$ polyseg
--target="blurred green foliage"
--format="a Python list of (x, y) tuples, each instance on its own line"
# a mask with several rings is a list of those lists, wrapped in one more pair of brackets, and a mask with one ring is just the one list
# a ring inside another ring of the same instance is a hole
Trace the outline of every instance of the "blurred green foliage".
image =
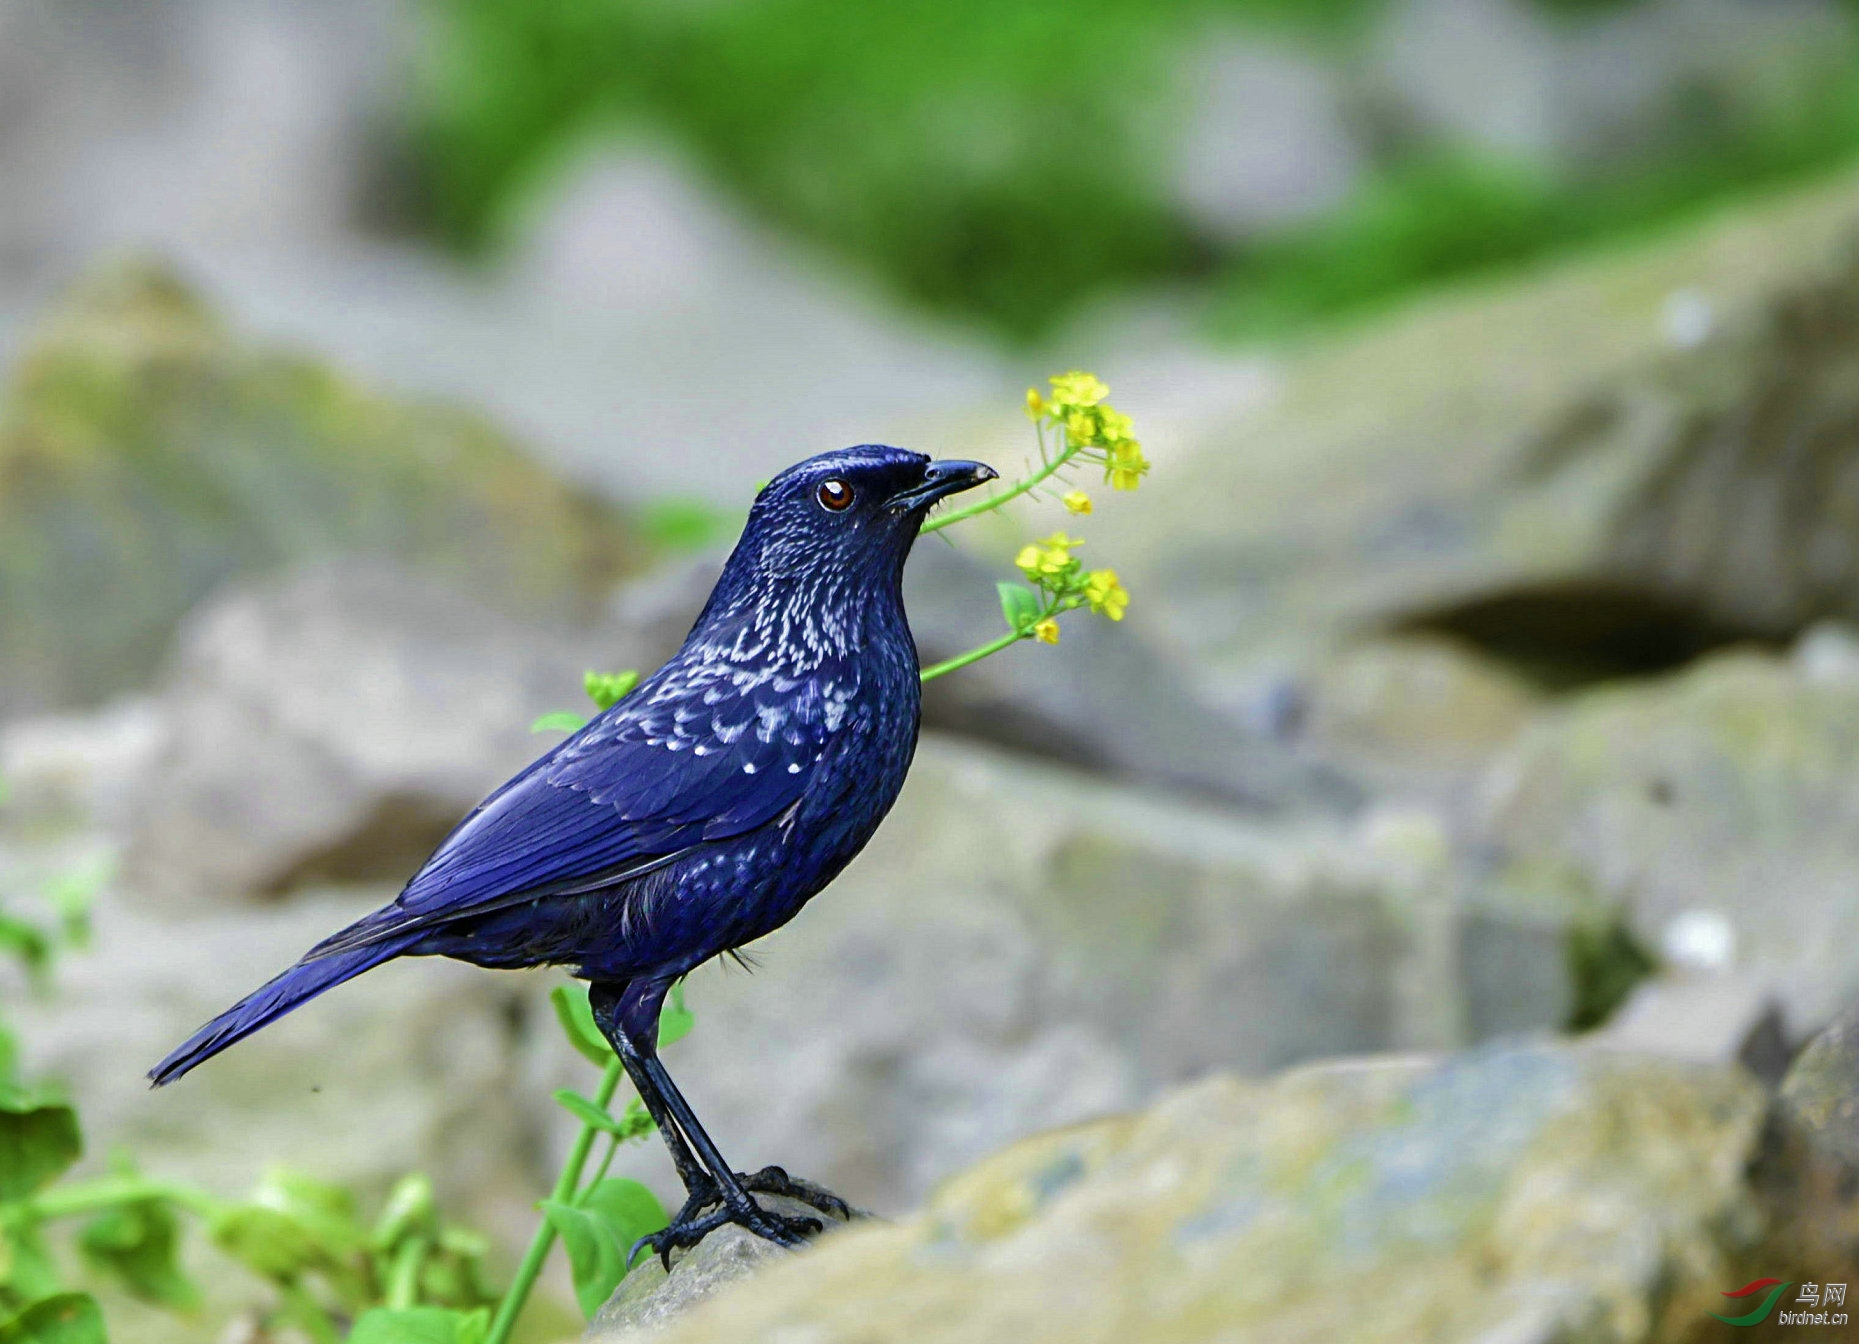
[(767, 0), (737, 4), (680, 4), (657, 0), (437, 0), (439, 25), (425, 73), (423, 139), (437, 224), (456, 244), (477, 249), (499, 236), (526, 188), (584, 135), (632, 119), (668, 129), (713, 174), (763, 214), (857, 261), (930, 304), (981, 315), (1011, 333), (1030, 334), (1051, 318), (1055, 302), (1116, 282), (1204, 270), (1214, 258), (1163, 202), (1143, 164), (1170, 106), (1166, 57), (1192, 23), (1236, 11), (1308, 28), (1341, 25), (1369, 7), (1370, 0), (908, 0), (858, 6), (838, 0)]
[[(1079, 300), (1116, 285), (1159, 279), (1211, 281), (1213, 329), (1232, 338), (1269, 334), (1370, 305), (1415, 286), (1647, 227), (1735, 191), (1834, 164), (1859, 153), (1859, 71), (1846, 70), (1784, 112), (1698, 106), (1691, 136), (1620, 173), (1559, 182), (1516, 166), (1392, 142), (1358, 193), (1330, 218), (1243, 245), (1221, 245), (1197, 232), (1168, 200), (1155, 166), (1180, 114), (1174, 66), (1211, 23), (1267, 24), (1308, 42), (1344, 42), (1378, 12), (1378, 0), (897, 0), (879, 5), (813, 0), (688, 4), (662, 0), (431, 0), (432, 32), (418, 90), (418, 141), (432, 223), (464, 250), (486, 249), (514, 227), (529, 191), (589, 137), (636, 125), (667, 134), (749, 207), (915, 299), (1021, 338), (1036, 336)], [(1572, 22), (1635, 0), (1535, 0)]]

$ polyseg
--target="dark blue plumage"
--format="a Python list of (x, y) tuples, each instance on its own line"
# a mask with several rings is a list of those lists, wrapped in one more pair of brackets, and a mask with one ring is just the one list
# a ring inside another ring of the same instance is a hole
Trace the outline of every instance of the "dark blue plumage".
[[(920, 712), (919, 665), (900, 597), (902, 568), (925, 514), (940, 498), (994, 477), (991, 469), (875, 445), (816, 456), (781, 474), (763, 490), (708, 602), (679, 653), (627, 696), (492, 794), (457, 827), (391, 904), (317, 945), (303, 960), (206, 1026), (150, 1074), (166, 1083), (313, 996), (396, 955), (444, 955), (494, 968), (562, 964), (589, 981), (597, 1017), (657, 1117), (692, 1196), (661, 1253), (727, 1219), (788, 1242), (797, 1230), (752, 1205), (742, 1187), (806, 1192), (785, 1177), (737, 1178), (720, 1161), (655, 1057), (656, 1018), (667, 988), (690, 969), (782, 926), (861, 849), (896, 799), (914, 753)], [(707, 1220), (692, 1217), (709, 1203), (723, 1206)]]

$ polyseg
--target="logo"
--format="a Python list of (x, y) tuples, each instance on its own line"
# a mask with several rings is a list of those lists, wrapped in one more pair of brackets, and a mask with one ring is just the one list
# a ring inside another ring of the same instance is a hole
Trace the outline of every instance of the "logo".
[[(1802, 1282), (1794, 1304), (1803, 1310), (1783, 1310), (1776, 1323), (1783, 1325), (1847, 1325), (1848, 1319), (1846, 1312), (1832, 1312), (1824, 1309), (1844, 1306), (1847, 1285)], [(1713, 1317), (1731, 1326), (1746, 1327), (1757, 1325), (1767, 1319), (1786, 1290), (1794, 1285), (1793, 1281), (1784, 1281), (1770, 1277), (1756, 1280), (1737, 1290), (1724, 1292), (1722, 1296), (1750, 1307), (1742, 1314), (1733, 1316), (1712, 1312)]]
[(1725, 1292), (1721, 1296), (1732, 1299), (1750, 1299), (1766, 1291), (1766, 1295), (1753, 1309), (1742, 1315), (1733, 1317), (1713, 1312), (1708, 1314), (1729, 1325), (1742, 1327), (1755, 1325), (1766, 1319), (1783, 1293), (1792, 1284), (1773, 1278), (1763, 1278), (1754, 1281), (1737, 1290)]

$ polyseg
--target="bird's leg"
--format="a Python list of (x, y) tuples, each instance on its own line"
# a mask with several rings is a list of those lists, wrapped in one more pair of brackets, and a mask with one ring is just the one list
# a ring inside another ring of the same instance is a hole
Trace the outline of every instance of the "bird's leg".
[(662, 1136), (680, 1180), (687, 1190), (687, 1201), (673, 1223), (686, 1221), (700, 1209), (719, 1202), (721, 1196), (715, 1180), (693, 1155), (682, 1133), (671, 1120), (662, 1098), (655, 1087), (639, 1066), (637, 1055), (623, 1044), (625, 1038), (618, 1021), (622, 987), (594, 983), (589, 990), (590, 1004), (596, 1025), (616, 1051), (637, 1093)]
[[(665, 1228), (642, 1239), (637, 1246), (651, 1246), (669, 1271), (671, 1250), (695, 1246), (706, 1234), (727, 1223), (735, 1223), (771, 1242), (790, 1247), (802, 1246), (805, 1237), (824, 1230), (819, 1219), (788, 1217), (762, 1209), (729, 1166), (670, 1077), (656, 1051), (657, 1019), (668, 984), (632, 982), (614, 995), (610, 991), (596, 1009), (596, 1021), (609, 1038), (651, 1113), (656, 1117), (676, 1163), (682, 1146), (709, 1180), (685, 1178), (689, 1198), (677, 1217)], [(757, 1173), (756, 1184), (780, 1185), (779, 1194), (806, 1189), (776, 1169)], [(712, 1203), (720, 1205), (714, 1212), (696, 1216)]]

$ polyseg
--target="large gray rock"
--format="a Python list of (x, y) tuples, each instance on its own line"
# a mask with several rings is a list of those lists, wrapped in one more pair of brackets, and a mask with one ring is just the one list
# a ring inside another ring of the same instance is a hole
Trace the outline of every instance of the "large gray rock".
[(1490, 767), (1479, 828), (1486, 866), (1482, 898), (1506, 910), (1537, 909), (1571, 923), (1598, 917), (1623, 920), (1642, 947), (1670, 958), (1737, 973), (1778, 1005), (1791, 1035), (1824, 1024), (1859, 994), (1859, 938), (1849, 889), (1859, 853), (1859, 799), (1852, 786), (1859, 757), (1859, 676), (1827, 667), (1823, 642), (1806, 644), (1796, 661), (1751, 651), (1720, 654), (1670, 678), (1585, 692), (1531, 727)]
[(226, 591), (190, 617), (177, 644), (160, 698), (165, 746), (142, 777), (128, 822), (127, 877), (140, 898), (167, 907), (212, 906), (314, 880), (402, 882), (453, 825), (489, 791), (559, 738), (530, 734), (530, 722), (547, 710), (588, 710), (580, 684), (584, 669), (632, 664), (619, 642), (514, 621), (449, 590), (381, 565), (354, 563), (313, 568)]
[(312, 359), (246, 341), (223, 326), (198, 297), (160, 268), (126, 263), (101, 271), (47, 318), (9, 377), (0, 411), (0, 715), (86, 704), (145, 684), (184, 614), (222, 583), (303, 562), (345, 556), (385, 557), (462, 587), (504, 612), (562, 619), (594, 611), (630, 549), (614, 510), (545, 472), (499, 432), (468, 413), (392, 399)]
[[(1299, 349), (1268, 379), (1187, 380), (1123, 381), (1114, 362), (1101, 370), (1154, 449), (1154, 475), (1090, 519), (1091, 552), (1119, 568), (1142, 610), (1220, 703), (1260, 709), (1314, 695), (1324, 665), (1352, 642), (1400, 627), (1455, 632), (1552, 682), (1669, 667), (1742, 632), (1785, 634), (1859, 600), (1843, 543), (1853, 359), (1851, 237), (1859, 223), (1859, 193), (1850, 177), (1737, 211), (1657, 243), (1427, 300)], [(1005, 419), (978, 451), (1012, 453), (1018, 430)]]
[[(946, 1183), (917, 1216), (896, 1226), (850, 1231), (707, 1301), (653, 1338), (669, 1342), (805, 1340), (980, 1344), (1119, 1339), (1334, 1344), (1589, 1340), (1641, 1344), (1695, 1339), (1754, 1264), (1774, 1263), (1803, 1278), (1849, 1282), (1859, 1270), (1849, 1247), (1854, 1203), (1809, 1155), (1777, 1139), (1764, 1090), (1742, 1071), (1561, 1047), (1503, 1048), (1440, 1059), (1387, 1057), (1315, 1066), (1257, 1084), (1218, 1075), (1171, 1094), (1146, 1111), (1029, 1138)], [(645, 1337), (619, 1328), (589, 1335), (607, 1344)]]

